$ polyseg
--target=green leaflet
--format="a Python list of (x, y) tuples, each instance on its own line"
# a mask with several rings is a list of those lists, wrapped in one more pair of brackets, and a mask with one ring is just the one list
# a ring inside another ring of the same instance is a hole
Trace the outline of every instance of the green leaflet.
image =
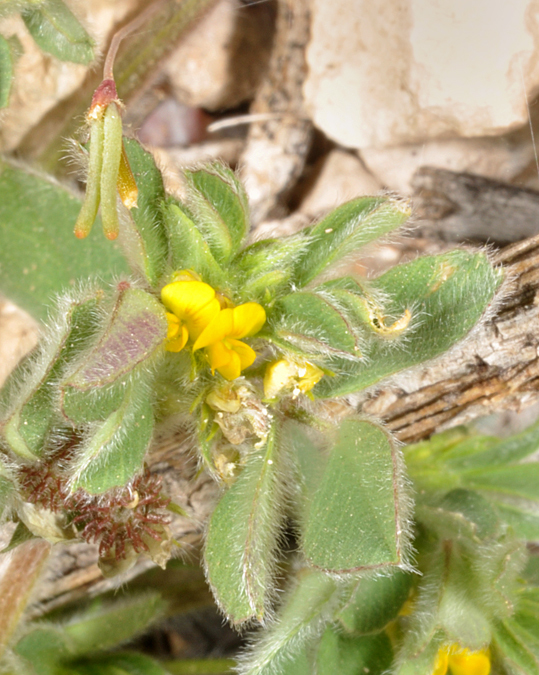
[(202, 171), (185, 171), (188, 191), (188, 204), (194, 216), (196, 224), (208, 245), (215, 259), (220, 263), (226, 263), (231, 257), (237, 253), (247, 233), (249, 225), (249, 210), (247, 198), (243, 187), (230, 169), (216, 162), (207, 166)]
[(302, 652), (317, 639), (330, 619), (338, 600), (337, 583), (325, 573), (304, 569), (299, 572), (295, 585), (285, 599), (275, 622), (265, 631), (257, 642), (242, 659), (242, 675), (281, 675), (285, 673), (293, 675), (292, 665), (297, 663), (305, 669), (306, 654)]
[(155, 591), (138, 596), (129, 596), (125, 599), (107, 603), (102, 601), (85, 612), (77, 615), (63, 626), (64, 633), (70, 645), (71, 656), (79, 656), (109, 649), (123, 643), (146, 630), (149, 625), (163, 616), (166, 604)]
[(162, 353), (167, 327), (164, 307), (151, 295), (140, 289), (132, 288), (126, 283), (120, 287), (114, 308), (95, 345), (64, 379), (60, 384), (63, 412), (70, 419), (76, 423), (99, 419), (115, 410), (124, 396), (124, 389), (131, 376), (138, 375), (138, 369), (145, 364), (150, 365), (155, 357)]
[(494, 644), (496, 648), (496, 652), (506, 669), (512, 675), (539, 675), (539, 650), (535, 640), (531, 639), (526, 630), (522, 628), (517, 619), (513, 621), (509, 620), (496, 626), (494, 633)]
[(132, 226), (129, 231), (129, 241), (125, 240), (126, 252), (134, 268), (139, 269), (152, 287), (156, 288), (164, 272), (168, 253), (167, 237), (163, 220), (162, 208), (165, 198), (165, 193), (161, 173), (157, 168), (152, 155), (148, 152), (135, 140), (126, 138), (122, 141), (138, 188), (138, 205), (129, 211), (130, 217), (128, 221)]
[(231, 263), (232, 271), (237, 277), (236, 285), (238, 289), (239, 298), (243, 301), (261, 301), (267, 304), (276, 296), (288, 290), (291, 285), (295, 261), (299, 258), (309, 240), (302, 231), (296, 235), (288, 236), (282, 239), (267, 239), (256, 242), (242, 250)]
[(350, 594), (336, 618), (347, 632), (361, 635), (379, 632), (384, 629), (389, 622), (396, 618), (402, 606), (408, 597), (414, 576), (401, 570), (395, 570), (390, 574), (383, 576), (362, 578), (350, 584)]
[(309, 562), (317, 567), (333, 572), (347, 572), (365, 569), (381, 569), (406, 564), (406, 521), (408, 517), (409, 501), (397, 450), (387, 432), (370, 422), (348, 419), (340, 424), (339, 431), (321, 482), (313, 497), (302, 535), (302, 549)]
[(32, 371), (22, 382), (22, 387), (11, 404), (10, 410), (2, 426), (2, 432), (9, 447), (16, 454), (27, 459), (43, 456), (46, 439), (57, 419), (57, 394), (56, 381), (67, 364), (86, 347), (98, 324), (97, 309), (103, 297), (103, 291), (89, 291), (79, 299), (60, 303), (57, 320), (59, 325), (54, 331)]
[(84, 241), (78, 240), (71, 234), (81, 206), (80, 200), (56, 182), (0, 160), (0, 291), (40, 320), (46, 318), (49, 304), (54, 295), (71, 287), (76, 281), (97, 275), (105, 281), (128, 272), (128, 268), (116, 245), (104, 239), (100, 232), (94, 232)]
[(354, 637), (341, 634), (331, 626), (325, 630), (319, 645), (316, 663), (316, 675), (355, 675), (359, 673), (367, 673), (371, 675), (380, 675), (388, 670), (392, 664), (393, 652), (390, 640), (385, 633), (370, 636)]
[(253, 617), (262, 619), (266, 610), (267, 596), (273, 572), (273, 558), (283, 505), (280, 501), (277, 478), (279, 469), (275, 435), (275, 430), (271, 430), (265, 450), (251, 455), (238, 479), (222, 498), (211, 517), (205, 551), (205, 560), (208, 572), (208, 578), (218, 602), (234, 623), (241, 623)]
[(264, 449), (251, 452), (240, 475), (219, 501), (210, 519), (205, 548), (205, 561), (209, 583), (219, 605), (235, 625), (255, 618), (261, 621), (265, 615), (274, 569), (274, 556), (285, 505), (282, 485), (283, 459), (281, 449), (277, 446), (276, 431), (274, 427), (270, 430)]
[(218, 288), (226, 287), (225, 275), (213, 256), (208, 245), (204, 239), (202, 234), (186, 211), (184, 207), (169, 200), (164, 208), (165, 220), (172, 260), (172, 266), (175, 271), (190, 270), (197, 272), (206, 283)]
[(334, 210), (320, 222), (304, 231), (308, 238), (308, 242), (294, 272), (294, 281), (299, 287), (303, 287), (323, 272), (331, 265), (339, 261), (344, 257), (402, 225), (409, 218), (411, 212), (408, 204), (401, 200), (380, 196), (378, 197), (363, 197), (346, 203)]
[(36, 535), (32, 533), (24, 523), (21, 520), (17, 525), (12, 535), (8, 545), (4, 548), (0, 550), (0, 554), (6, 553), (16, 548), (23, 543), (32, 539), (36, 537)]
[(94, 58), (93, 41), (82, 26), (62, 0), (46, 0), (35, 7), (25, 9), (22, 13), (22, 17), (32, 37), (41, 49), (64, 61), (70, 61), (75, 63), (86, 64), (90, 63)]
[(443, 255), (420, 258), (410, 263), (395, 267), (371, 283), (372, 291), (385, 294), (389, 299), (384, 308), (388, 316), (402, 317), (408, 309), (411, 313), (411, 321), (404, 333), (405, 338), (401, 342), (379, 338), (374, 341), (369, 349), (368, 360), (356, 362), (340, 361), (340, 372), (334, 377), (324, 377), (313, 390), (316, 397), (323, 398), (344, 395), (361, 390), (392, 374), (421, 363), (441, 354), (466, 335), (482, 316), (493, 297), (503, 278), (501, 271), (493, 269), (484, 253), (475, 254), (457, 250)]
[(69, 467), (70, 485), (73, 492), (81, 488), (92, 494), (101, 494), (114, 487), (126, 485), (141, 468), (152, 437), (154, 422), (153, 412), (148, 393), (138, 383), (127, 388), (124, 399), (120, 407), (106, 418), (103, 422), (92, 425)]
[(328, 357), (341, 357), (357, 360), (361, 355), (362, 344), (353, 324), (340, 307), (333, 304), (325, 296), (312, 292), (296, 292), (280, 299), (271, 313), (270, 318), (275, 337), (270, 333), (260, 333), (280, 346), (307, 355), (322, 355)]
[(58, 675), (63, 672), (60, 669), (60, 662), (69, 655), (69, 647), (64, 634), (61, 629), (51, 626), (45, 627), (36, 627), (19, 640), (14, 649), (15, 653), (31, 664), (33, 671), (38, 675)]

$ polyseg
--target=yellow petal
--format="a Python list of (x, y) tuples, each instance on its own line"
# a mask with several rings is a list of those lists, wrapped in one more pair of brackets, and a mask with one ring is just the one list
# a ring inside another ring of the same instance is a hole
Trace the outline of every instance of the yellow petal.
[(256, 359), (256, 353), (251, 347), (244, 343), (238, 340), (232, 339), (227, 339), (226, 342), (227, 346), (231, 347), (234, 352), (240, 357), (241, 371), (253, 364)]
[(449, 659), (449, 655), (447, 649), (444, 648), (439, 650), (437, 656), (435, 666), (432, 675), (446, 675), (448, 669)]
[(304, 393), (310, 391), (320, 380), (324, 374), (322, 370), (313, 364), (306, 362), (303, 366), (298, 366), (298, 375), (299, 377), (297, 387)]
[(465, 649), (456, 653), (449, 654), (449, 665), (452, 675), (489, 675), (491, 667), (489, 655), (485, 650), (475, 652)]
[(180, 322), (178, 318), (173, 314), (169, 312), (166, 312), (167, 324), (167, 339), (170, 340), (176, 337), (180, 330)]
[(228, 364), (232, 359), (232, 350), (227, 347), (222, 340), (206, 348), (206, 353), (212, 372), (221, 367)]
[(193, 347), (193, 351), (220, 342), (230, 335), (233, 328), (233, 309), (225, 309), (217, 313), (197, 338)]
[(161, 299), (164, 305), (180, 319), (183, 320), (187, 317), (197, 312), (202, 308), (209, 304), (215, 297), (215, 292), (213, 288), (206, 283), (195, 281), (177, 281), (164, 286), (161, 292)]
[(228, 364), (222, 366), (217, 369), (220, 374), (226, 379), (230, 381), (235, 379), (241, 375), (241, 364), (239, 355), (235, 352), (231, 350), (231, 358)]
[(272, 363), (267, 366), (264, 377), (264, 393), (266, 398), (271, 399), (277, 396), (283, 389), (292, 387), (295, 379), (296, 371), (295, 365), (285, 359), (281, 359)]
[(257, 303), (250, 302), (236, 307), (232, 310), (233, 314), (233, 330), (229, 333), (229, 337), (236, 338), (241, 338), (254, 335), (260, 331), (266, 320), (266, 313), (262, 306)]
[(191, 339), (196, 340), (204, 329), (219, 312), (220, 308), (219, 302), (215, 297), (215, 290), (207, 284), (197, 281), (177, 281), (165, 286), (160, 293), (163, 304), (177, 316), (180, 320), (186, 324)]
[(178, 352), (182, 350), (187, 342), (189, 335), (186, 325), (182, 325), (180, 335), (176, 338), (166, 343), (166, 351), (174, 352)]

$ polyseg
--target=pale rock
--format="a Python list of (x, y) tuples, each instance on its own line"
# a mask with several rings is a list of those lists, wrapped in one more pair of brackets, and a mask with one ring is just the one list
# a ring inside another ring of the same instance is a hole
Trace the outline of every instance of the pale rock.
[(499, 134), (524, 124), (528, 118), (526, 94), (530, 97), (539, 85), (539, 25), (535, 18), (539, 0), (514, 0), (510, 2), (486, 0), (380, 0), (374, 3), (369, 0), (313, 0), (312, 38), (307, 53), (309, 74), (304, 86), (306, 105), (316, 125), (331, 138), (344, 146), (360, 148), (418, 142), (428, 138)]
[(473, 173), (497, 180), (509, 182), (535, 160), (532, 143), (514, 144), (503, 138), (478, 138), (476, 139), (458, 139), (442, 141), (432, 141), (423, 143), (384, 148), (364, 148), (361, 152), (361, 156), (367, 167), (380, 179), (384, 187), (397, 192), (402, 195), (408, 195), (412, 192), (411, 179), (416, 170), (423, 166), (431, 166), (459, 172)]
[(216, 110), (235, 107), (253, 95), (265, 69), (271, 48), (272, 26), (271, 10), (263, 3), (250, 7), (242, 6), (233, 0), (222, 0), (189, 32), (168, 60), (165, 69), (172, 85), (175, 96), (184, 104), (191, 107), (202, 107), (209, 110)]
[(365, 167), (358, 157), (348, 152), (337, 149), (330, 152), (325, 160), (322, 168), (313, 186), (301, 203), (299, 209), (303, 213), (315, 215), (330, 211), (345, 202), (360, 196), (376, 194), (382, 189), (382, 183), (371, 173)]
[[(16, 64), (9, 106), (0, 112), (0, 151), (6, 153), (13, 151), (27, 132), (52, 108), (61, 100), (68, 97), (82, 84), (88, 69), (85, 65), (63, 62), (40, 50), (28, 32), (21, 18), (16, 14), (0, 20), (0, 33), (6, 37), (17, 36), (23, 48), (23, 52)], [(108, 34), (114, 25), (124, 17), (136, 4), (136, 0), (116, 0), (112, 3), (108, 0), (89, 0), (84, 3), (69, 3), (73, 11), (96, 41), (96, 55), (100, 55)]]
[(0, 388), (20, 360), (37, 345), (39, 331), (36, 322), (25, 312), (9, 301), (0, 299)]

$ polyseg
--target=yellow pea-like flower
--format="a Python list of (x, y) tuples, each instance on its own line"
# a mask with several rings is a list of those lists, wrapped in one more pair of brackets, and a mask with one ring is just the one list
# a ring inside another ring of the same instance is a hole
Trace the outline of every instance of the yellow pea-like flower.
[(224, 309), (215, 315), (196, 339), (193, 348), (193, 352), (203, 347), (213, 373), (216, 369), (226, 380), (233, 380), (240, 376), (242, 370), (253, 364), (256, 358), (256, 353), (251, 347), (240, 341), (242, 338), (252, 336), (259, 332), (266, 320), (266, 313), (262, 306), (257, 303), (246, 303), (237, 307)]
[(457, 644), (443, 647), (438, 652), (435, 668), (432, 675), (445, 675), (449, 672), (453, 675), (489, 675), (491, 668), (490, 658), (488, 650), (472, 651), (467, 649), (463, 649)]
[(192, 280), (182, 280), (173, 282), (163, 287), (161, 294), (161, 300), (168, 310), (167, 314), (168, 326), (166, 350), (178, 353), (183, 348), (189, 339), (195, 341), (212, 320), (220, 311), (220, 304), (212, 287), (200, 281)]
[(281, 359), (271, 363), (267, 366), (264, 378), (264, 393), (266, 398), (273, 399), (279, 394), (284, 391), (290, 390), (295, 394), (301, 392), (306, 393), (312, 389), (323, 376), (324, 372), (315, 365), (307, 361), (300, 362), (292, 361), (285, 359)]

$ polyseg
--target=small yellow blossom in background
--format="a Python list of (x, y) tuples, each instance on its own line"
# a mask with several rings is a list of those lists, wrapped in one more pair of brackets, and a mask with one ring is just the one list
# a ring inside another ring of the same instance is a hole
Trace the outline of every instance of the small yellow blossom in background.
[(280, 393), (285, 390), (292, 390), (292, 393), (296, 395), (301, 392), (305, 393), (311, 390), (323, 376), (324, 372), (314, 364), (306, 361), (300, 362), (290, 361), (286, 359), (282, 359), (268, 365), (264, 378), (264, 393), (266, 398), (270, 399), (274, 398)]
[(161, 299), (166, 308), (171, 311), (167, 312), (168, 328), (166, 350), (174, 352), (178, 352), (183, 349), (189, 338), (195, 341), (212, 320), (220, 311), (221, 307), (213, 288), (203, 282), (195, 280), (184, 280), (173, 282), (163, 287), (161, 294)]
[(490, 660), (488, 650), (472, 651), (462, 648), (456, 644), (447, 647), (441, 648), (438, 652), (435, 668), (432, 675), (446, 675), (449, 669), (451, 675), (489, 675), (491, 668)]
[(213, 373), (216, 369), (226, 380), (233, 380), (240, 376), (242, 370), (251, 365), (256, 360), (256, 354), (252, 348), (239, 340), (242, 338), (252, 336), (259, 332), (266, 320), (265, 310), (257, 303), (246, 303), (237, 307), (224, 309), (216, 314), (197, 338), (193, 347), (193, 351), (204, 348), (208, 360)]

